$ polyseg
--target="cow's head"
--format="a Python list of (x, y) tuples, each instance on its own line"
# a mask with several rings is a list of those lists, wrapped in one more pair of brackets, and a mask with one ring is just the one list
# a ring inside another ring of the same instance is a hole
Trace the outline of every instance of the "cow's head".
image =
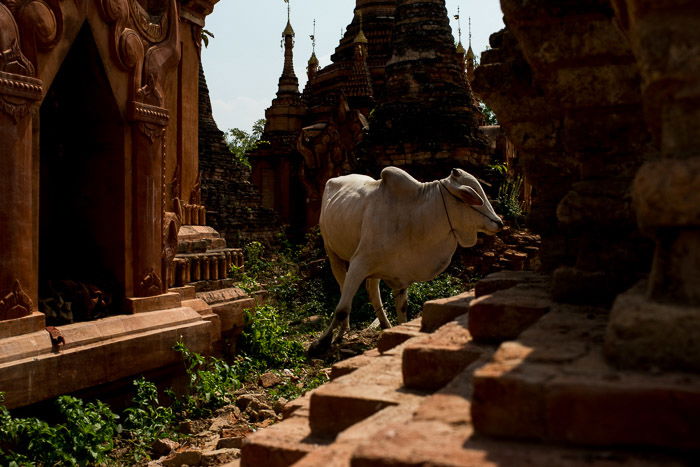
[(459, 244), (463, 247), (468, 247), (476, 245), (477, 233), (482, 232), (492, 236), (503, 228), (503, 222), (493, 209), (478, 180), (472, 175), (461, 169), (453, 169), (449, 177), (440, 181), (442, 185), (452, 196), (453, 200), (447, 200), (446, 207)]

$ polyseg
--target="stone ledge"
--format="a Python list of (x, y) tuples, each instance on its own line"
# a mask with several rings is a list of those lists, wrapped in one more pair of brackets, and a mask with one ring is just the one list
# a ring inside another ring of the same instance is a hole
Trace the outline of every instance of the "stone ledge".
[(433, 332), (441, 326), (464, 314), (469, 310), (469, 306), (475, 295), (473, 290), (451, 297), (428, 301), (423, 305), (421, 327), (421, 332)]
[(45, 328), (45, 315), (40, 312), (32, 312), (30, 315), (18, 318), (8, 320), (0, 321), (0, 339), (26, 334), (42, 330)]
[(380, 335), (377, 345), (377, 350), (382, 353), (384, 353), (392, 349), (406, 341), (421, 334), (421, 318), (419, 317), (409, 322), (395, 326), (391, 328), (383, 330)]
[(329, 440), (312, 437), (307, 417), (292, 417), (288, 419), (259, 431), (246, 438), (241, 449), (241, 467), (288, 467), (319, 447), (329, 444)]
[(130, 297), (125, 300), (125, 304), (126, 312), (134, 314), (179, 307), (181, 304), (181, 297), (179, 293), (175, 292), (168, 292), (160, 295), (148, 297)]
[(341, 376), (352, 373), (354, 371), (371, 363), (373, 359), (381, 355), (378, 349), (372, 349), (360, 355), (335, 363), (331, 368), (330, 380), (334, 380)]
[(552, 305), (547, 289), (539, 284), (522, 284), (517, 286), (486, 295), (472, 301), (469, 308), (469, 330), (476, 342), (501, 342), (506, 340), (513, 339), (547, 313)]
[(700, 310), (696, 307), (691, 307), (654, 302), (646, 297), (644, 283), (618, 296), (613, 306), (605, 338), (605, 354), (609, 359), (622, 367), (639, 369), (660, 368), (671, 370), (684, 370), (700, 372)]
[(468, 319), (466, 314), (459, 317), (454, 321), (443, 326), (435, 332), (421, 338), (414, 339), (405, 346), (402, 356), (402, 371), (404, 386), (408, 388), (429, 391), (438, 390), (447, 384), (466, 367), (481, 357), (487, 349), (473, 344), (471, 336), (467, 328)]
[(485, 295), (491, 294), (497, 291), (507, 289), (523, 283), (532, 283), (546, 285), (549, 279), (548, 276), (530, 271), (501, 271), (489, 275), (476, 283), (475, 290), (475, 296), (478, 298)]
[[(313, 435), (332, 438), (342, 431), (388, 406), (404, 403), (411, 398), (420, 397), (420, 393), (403, 388), (400, 364), (401, 352), (399, 351), (377, 357), (369, 364), (347, 375), (338, 378), (314, 390), (311, 396), (309, 422)], [(404, 344), (396, 350), (401, 350)]]
[(537, 444), (529, 444), (517, 442), (507, 442), (475, 436), (470, 425), (452, 425), (439, 420), (417, 421), (389, 426), (361, 445), (353, 452), (350, 465), (354, 467), (416, 467), (423, 466), (480, 467), (523, 466), (552, 467), (589, 467), (593, 465), (638, 467), (681, 466), (687, 465), (683, 459), (654, 453), (634, 453), (626, 451), (616, 451), (574, 448)]
[[(11, 360), (0, 364), (0, 386), (6, 393), (6, 407), (13, 408), (23, 406), (82, 389), (117, 380), (147, 371), (177, 363), (181, 358), (173, 349), (174, 344), (181, 339), (193, 352), (210, 353), (210, 323), (203, 321), (197, 313), (188, 309), (176, 309), (169, 313), (167, 309), (159, 314), (161, 319), (160, 327), (154, 324), (131, 322), (132, 326), (116, 325), (117, 330), (111, 335), (107, 325), (81, 329), (87, 333), (79, 337), (86, 343), (63, 350), (52, 351), (49, 335), (45, 332), (31, 334), (19, 337), (28, 340), (36, 339), (38, 334), (42, 335), (39, 341), (44, 343), (42, 354)], [(105, 318), (107, 320), (147, 317), (150, 313), (140, 315)], [(67, 332), (68, 339), (80, 336), (80, 332)], [(104, 331), (101, 340), (94, 341), (97, 331)], [(129, 327), (129, 334), (117, 336), (120, 331)]]
[(688, 415), (700, 413), (700, 377), (696, 374), (666, 373), (644, 373), (618, 370), (607, 363), (603, 357), (601, 341), (605, 331), (607, 316), (581, 312), (579, 307), (558, 307), (521, 335), (517, 341), (502, 344), (490, 363), (475, 372), (472, 411), (474, 427), (480, 433), (501, 437), (541, 440), (591, 446), (651, 446), (680, 449), (700, 449), (700, 420)]

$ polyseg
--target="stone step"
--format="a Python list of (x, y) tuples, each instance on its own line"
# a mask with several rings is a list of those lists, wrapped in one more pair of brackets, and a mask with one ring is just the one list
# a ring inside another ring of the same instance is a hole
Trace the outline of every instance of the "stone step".
[(336, 363), (331, 367), (330, 379), (333, 380), (341, 376), (351, 373), (360, 368), (367, 365), (375, 358), (381, 355), (379, 349), (371, 349), (360, 355), (343, 360)]
[(392, 327), (381, 332), (377, 346), (379, 352), (383, 353), (399, 345), (407, 340), (417, 336), (421, 334), (421, 319), (420, 317), (406, 323)]
[(426, 391), (435, 391), (446, 385), (465, 368), (489, 351), (489, 347), (475, 345), (467, 328), (468, 324), (468, 314), (463, 314), (453, 321), (441, 327), (433, 333), (412, 340), (404, 347), (402, 357), (402, 371), (404, 387)]
[(475, 299), (469, 304), (469, 330), (476, 342), (487, 343), (496, 343), (513, 339), (547, 313), (552, 305), (548, 287), (541, 283), (526, 283), (485, 295)]
[(489, 275), (477, 282), (474, 290), (476, 298), (486, 295), (491, 294), (497, 291), (511, 288), (520, 284), (539, 284), (546, 285), (549, 280), (548, 276), (531, 271), (501, 271)]
[(309, 427), (308, 418), (304, 416), (292, 416), (285, 420), (256, 432), (246, 438), (241, 449), (241, 467), (288, 467), (319, 447), (330, 444), (331, 440), (318, 437), (313, 435)]
[(680, 466), (687, 465), (685, 460), (661, 454), (603, 450), (581, 449), (515, 442), (507, 442), (474, 436), (471, 425), (454, 425), (438, 420), (421, 420), (409, 423), (390, 426), (367, 442), (356, 448), (352, 455), (351, 462), (352, 467), (416, 467), (423, 466), (460, 467), (493, 467), (512, 466), (557, 467), (625, 466), (634, 467)]
[(384, 428), (395, 424), (408, 423), (411, 419), (421, 400), (417, 398), (410, 398), (398, 405), (387, 407), (358, 423), (339, 433), (332, 444), (316, 449), (294, 464), (295, 467), (349, 467), (352, 454), (356, 448), (360, 444), (370, 439)]
[(421, 331), (427, 333), (432, 332), (468, 311), (470, 302), (474, 299), (475, 295), (473, 289), (456, 296), (428, 301), (423, 305), (421, 327)]
[(621, 371), (609, 365), (604, 359), (602, 345), (607, 319), (607, 314), (583, 313), (579, 309), (558, 304), (555, 309), (542, 318), (515, 341), (503, 343), (486, 366), (476, 371), (474, 381), (473, 423), (479, 433), (501, 437), (541, 440), (591, 446), (651, 446), (680, 449), (700, 449), (700, 443), (700, 388), (700, 375), (675, 373)]
[(317, 436), (332, 438), (342, 431), (386, 407), (396, 405), (414, 398), (419, 398), (424, 394), (403, 388), (401, 369), (401, 360), (402, 344), (393, 351), (374, 358), (369, 364), (360, 368), (349, 374), (340, 377), (316, 389), (311, 396), (309, 421), (312, 433)]

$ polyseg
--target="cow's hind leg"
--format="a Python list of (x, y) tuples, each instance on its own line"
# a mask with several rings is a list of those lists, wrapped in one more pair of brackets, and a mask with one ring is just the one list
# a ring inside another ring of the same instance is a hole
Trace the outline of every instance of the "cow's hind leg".
[[(342, 259), (334, 253), (326, 249), (333, 274), (340, 287), (341, 293), (343, 288), (348, 269), (348, 262)], [(344, 324), (344, 329), (347, 329), (349, 326), (349, 313)]]
[[(321, 354), (328, 350), (331, 344), (340, 340), (347, 329), (352, 302), (355, 294), (367, 275), (366, 269), (363, 263), (358, 261), (353, 261), (350, 264), (341, 292), (341, 298), (335, 310), (333, 318), (329, 326), (319, 338), (311, 344), (308, 350), (308, 354), (312, 356)], [(334, 330), (339, 327), (341, 328), (334, 340)]]
[(397, 314), (397, 318), (400, 325), (407, 321), (407, 299), (408, 301), (407, 289), (395, 289), (391, 291), (395, 299), (395, 306)]
[(388, 319), (382, 303), (379, 285), (380, 279), (367, 279), (365, 284), (369, 297), (371, 303), (373, 307), (382, 329), (386, 329), (391, 327), (391, 324)]

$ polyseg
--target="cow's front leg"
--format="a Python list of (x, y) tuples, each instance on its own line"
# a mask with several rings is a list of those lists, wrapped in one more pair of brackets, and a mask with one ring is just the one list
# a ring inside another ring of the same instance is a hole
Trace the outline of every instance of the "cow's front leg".
[[(313, 356), (325, 353), (330, 347), (332, 343), (340, 341), (343, 335), (349, 326), (349, 316), (351, 309), (353, 299), (359, 287), (367, 276), (367, 270), (363, 263), (359, 261), (353, 261), (350, 265), (342, 288), (340, 301), (336, 307), (333, 318), (329, 326), (319, 338), (311, 344), (308, 350), (308, 355)], [(332, 336), (337, 327), (341, 327), (335, 338)]]
[(395, 306), (397, 314), (397, 318), (400, 325), (407, 321), (407, 299), (408, 301), (407, 289), (396, 289), (392, 290), (395, 300)]

